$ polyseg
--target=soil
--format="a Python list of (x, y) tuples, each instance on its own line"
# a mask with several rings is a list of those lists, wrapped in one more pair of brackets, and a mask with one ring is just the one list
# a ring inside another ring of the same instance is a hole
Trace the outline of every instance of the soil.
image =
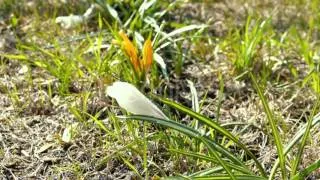
[[(108, 117), (105, 107), (111, 106), (111, 100), (103, 96), (98, 88), (89, 83), (73, 82), (69, 88), (73, 96), (62, 96), (57, 93), (58, 82), (55, 78), (39, 68), (28, 66), (18, 60), (0, 57), (2, 65), (0, 71), (0, 179), (140, 179), (118, 158), (105, 159), (106, 155), (113, 155), (123, 146), (105, 140), (109, 138), (99, 127), (90, 125), (90, 122), (80, 122), (70, 111), (70, 106), (81, 107), (81, 98), (76, 94), (88, 89), (94, 94), (89, 98), (88, 109), (92, 114), (102, 110), (101, 120), (107, 125)], [(169, 88), (171, 98), (191, 108), (192, 103), (190, 89), (186, 80), (191, 80), (196, 88), (200, 103), (204, 103), (200, 112), (212, 118), (217, 117), (218, 105), (221, 100), (221, 106), (219, 118), (220, 123), (234, 132), (240, 134), (241, 141), (251, 149), (267, 169), (271, 170), (274, 161), (277, 157), (275, 147), (270, 145), (273, 140), (268, 136), (271, 131), (259, 98), (252, 87), (250, 81), (234, 79), (235, 74), (230, 71), (232, 64), (226, 51), (217, 48), (215, 53), (216, 43), (211, 44), (204, 40), (194, 44), (187, 44), (184, 48), (188, 48), (191, 58), (185, 60), (183, 71), (180, 75), (175, 74), (169, 58), (168, 63), (170, 75), (169, 81), (164, 84)], [(293, 24), (303, 27), (310, 15), (307, 10), (303, 7), (288, 4), (274, 0), (260, 1), (217, 0), (213, 2), (199, 3), (186, 3), (168, 14), (169, 18), (178, 22), (191, 23), (197, 24), (209, 22), (210, 26), (208, 32), (217, 42), (228, 34), (230, 23), (236, 28), (242, 29), (249, 14), (258, 15), (262, 18), (268, 17), (277, 10), (276, 15), (272, 16), (272, 26), (280, 33), (285, 31)], [(272, 72), (282, 77), (281, 84), (267, 83), (265, 87), (265, 94), (272, 109), (277, 115), (284, 139), (288, 141), (306, 120), (315, 101), (314, 93), (309, 88), (302, 88), (286, 75), (289, 73), (284, 70), (280, 70)], [(27, 40), (26, 33), (29, 21), (25, 19), (24, 25), (17, 28), (10, 27), (7, 19), (0, 19), (0, 52), (9, 53), (19, 52), (15, 47), (20, 39)], [(306, 148), (301, 167), (305, 167), (320, 158), (320, 128), (312, 130), (312, 140)], [(166, 175), (173, 174), (174, 164), (160, 154), (166, 149), (157, 149), (153, 153), (158, 153), (159, 165)], [(284, 59), (289, 58), (302, 75), (307, 73), (299, 56), (285, 52), (275, 58)], [(72, 124), (76, 124), (77, 134), (71, 143), (66, 143), (61, 139), (65, 129)], [(219, 74), (223, 73), (224, 89), (220, 97)], [(309, 179), (320, 179), (320, 170), (311, 175)], [(137, 159), (134, 163), (141, 171), (141, 162)], [(188, 122), (189, 118), (179, 114), (182, 120)], [(45, 32), (45, 21), (39, 31)], [(48, 88), (53, 88), (53, 95), (48, 94)], [(204, 55), (199, 57), (201, 49)], [(184, 167), (182, 161), (179, 167)], [(107, 145), (114, 148), (105, 148)], [(158, 172), (154, 175), (163, 175)], [(314, 41), (318, 40), (316, 34)], [(31, 79), (34, 83), (30, 84)]]

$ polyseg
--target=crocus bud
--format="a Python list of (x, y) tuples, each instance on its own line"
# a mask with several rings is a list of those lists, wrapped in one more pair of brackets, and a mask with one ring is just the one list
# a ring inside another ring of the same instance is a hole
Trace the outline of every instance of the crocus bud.
[(152, 116), (158, 118), (164, 119), (168, 119), (166, 115), (154, 104), (145, 96), (134, 86), (131, 84), (126, 82), (122, 82), (118, 81), (119, 82), (114, 82), (111, 86), (107, 87), (106, 94), (111, 97), (116, 99), (116, 100), (120, 107), (133, 114), (140, 115)]

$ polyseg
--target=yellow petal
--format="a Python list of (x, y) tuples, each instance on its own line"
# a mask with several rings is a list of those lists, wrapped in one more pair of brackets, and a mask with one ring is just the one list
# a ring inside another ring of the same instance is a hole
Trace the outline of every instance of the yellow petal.
[(152, 42), (151, 42), (150, 38), (146, 40), (144, 44), (143, 51), (143, 58), (142, 60), (144, 68), (146, 71), (149, 70), (152, 64), (153, 56)]
[(135, 70), (138, 71), (139, 69), (139, 63), (138, 59), (137, 50), (135, 46), (133, 44), (129, 39), (125, 33), (121, 32), (119, 32), (119, 34), (123, 40), (122, 45), (126, 53), (129, 57), (131, 62), (133, 65)]

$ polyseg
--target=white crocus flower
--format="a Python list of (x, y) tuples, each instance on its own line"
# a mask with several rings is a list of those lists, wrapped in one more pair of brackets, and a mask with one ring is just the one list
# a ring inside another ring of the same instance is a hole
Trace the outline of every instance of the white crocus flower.
[(96, 6), (92, 5), (86, 11), (83, 15), (77, 15), (61, 16), (57, 17), (55, 21), (56, 23), (62, 25), (60, 26), (66, 29), (70, 29), (82, 24), (91, 17), (94, 11), (95, 7)]
[(131, 84), (126, 82), (122, 82), (118, 81), (119, 82), (114, 82), (111, 86), (107, 87), (107, 88), (106, 92), (108, 96), (115, 98), (119, 105), (121, 107), (127, 111), (133, 114), (151, 116), (158, 118), (164, 119), (168, 119), (166, 115), (154, 104), (145, 96), (134, 86)]
[(67, 29), (73, 28), (83, 23), (84, 21), (83, 16), (79, 15), (70, 15), (68, 16), (60, 16), (56, 18), (55, 22), (58, 24), (60, 24), (61, 27)]

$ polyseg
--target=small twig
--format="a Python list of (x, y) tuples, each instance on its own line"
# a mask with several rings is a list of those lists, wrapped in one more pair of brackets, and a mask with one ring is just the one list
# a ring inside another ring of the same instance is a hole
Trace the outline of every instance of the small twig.
[(1, 164), (0, 165), (1, 167), (6, 170), (11, 174), (13, 179), (15, 180), (19, 180), (18, 179), (11, 170), (12, 169), (10, 169), (6, 167)]

